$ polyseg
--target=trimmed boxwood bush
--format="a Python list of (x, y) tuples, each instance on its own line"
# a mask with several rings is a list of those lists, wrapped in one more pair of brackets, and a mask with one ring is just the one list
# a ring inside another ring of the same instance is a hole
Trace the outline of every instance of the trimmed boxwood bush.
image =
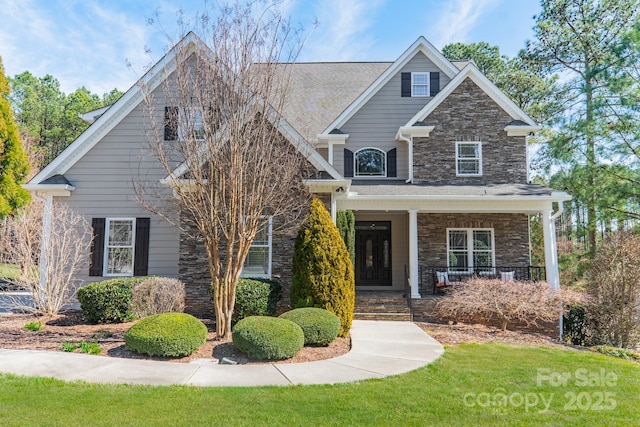
[(85, 320), (90, 323), (119, 323), (129, 321), (135, 319), (130, 307), (133, 285), (147, 278), (116, 278), (109, 280), (98, 282), (82, 287), (77, 290), (77, 295)]
[(323, 308), (337, 315), (341, 322), (340, 336), (346, 337), (351, 327), (354, 313), (355, 297), (355, 287), (353, 266), (343, 239), (322, 202), (315, 197), (311, 203), (308, 221), (299, 231), (296, 239), (292, 264), (293, 277), (290, 292), (291, 303), (294, 308), (309, 307)]
[(241, 351), (251, 357), (261, 360), (278, 360), (292, 358), (304, 345), (304, 334), (301, 328), (295, 323), (287, 319), (263, 316), (251, 316), (239, 321), (233, 328), (232, 337), (234, 345)]
[(200, 320), (186, 313), (163, 313), (144, 318), (131, 327), (124, 336), (126, 347), (132, 351), (152, 356), (173, 357), (189, 356), (205, 343), (207, 335), (207, 328)]
[(304, 345), (312, 345), (325, 346), (335, 340), (339, 333), (341, 324), (339, 318), (334, 314), (326, 310), (318, 308), (298, 308), (282, 314), (280, 318), (288, 319), (300, 326), (303, 331), (305, 340)]
[(236, 299), (232, 321), (233, 326), (240, 320), (249, 316), (275, 316), (277, 303), (281, 299), (282, 293), (281, 285), (277, 282), (272, 280), (259, 278), (241, 278), (238, 283), (236, 290)]

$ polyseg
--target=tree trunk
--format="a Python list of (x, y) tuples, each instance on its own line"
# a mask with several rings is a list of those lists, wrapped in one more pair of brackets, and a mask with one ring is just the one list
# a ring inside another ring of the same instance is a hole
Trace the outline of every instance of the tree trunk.
[[(589, 188), (587, 195), (587, 221), (588, 243), (588, 253), (590, 258), (594, 257), (597, 243), (597, 226), (596, 203), (596, 194), (595, 190), (596, 186), (596, 164), (593, 108), (594, 110), (593, 91), (592, 80), (588, 77), (592, 71), (588, 65), (585, 74), (587, 77), (585, 81), (586, 109), (586, 156), (588, 176), (588, 180), (587, 184)], [(589, 62), (585, 58), (585, 63)]]

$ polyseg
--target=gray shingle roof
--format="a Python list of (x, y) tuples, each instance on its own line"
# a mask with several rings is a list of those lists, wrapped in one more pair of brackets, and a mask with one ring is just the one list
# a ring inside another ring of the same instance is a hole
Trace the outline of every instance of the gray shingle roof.
[(58, 184), (71, 185), (71, 184), (64, 175), (58, 174), (56, 174), (40, 182), (39, 184)]
[(343, 63), (294, 63), (291, 74), (290, 91), (283, 113), (284, 118), (304, 137), (311, 142), (316, 141), (316, 135), (322, 132), (335, 119), (393, 63), (391, 62), (347, 62)]

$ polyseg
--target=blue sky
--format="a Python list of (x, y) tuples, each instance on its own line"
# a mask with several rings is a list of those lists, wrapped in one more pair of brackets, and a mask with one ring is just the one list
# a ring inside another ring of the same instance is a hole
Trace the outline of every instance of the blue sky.
[[(60, 81), (62, 90), (68, 93), (83, 85), (99, 95), (116, 87), (123, 91), (129, 88), (144, 71), (145, 67), (161, 57), (168, 45), (166, 33), (176, 35), (178, 9), (189, 19), (205, 8), (205, 0), (116, 0), (0, 0), (0, 51), (6, 74), (12, 76), (27, 70), (40, 77), (50, 73)], [(394, 60), (422, 34), (439, 49), (448, 43), (485, 41), (500, 48), (502, 53), (512, 56), (524, 46), (525, 40), (532, 38), (533, 16), (540, 11), (539, 0), (284, 0), (279, 8), (295, 22), (310, 30), (315, 19), (319, 25), (309, 34), (300, 61)], [(149, 18), (154, 18), (155, 25), (148, 25)]]

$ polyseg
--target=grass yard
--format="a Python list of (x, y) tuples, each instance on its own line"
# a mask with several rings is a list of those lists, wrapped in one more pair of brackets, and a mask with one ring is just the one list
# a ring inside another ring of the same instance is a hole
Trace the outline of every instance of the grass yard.
[(11, 279), (15, 279), (19, 277), (20, 275), (20, 267), (17, 265), (12, 264), (0, 263), (0, 278)]
[(640, 365), (598, 354), (545, 347), (517, 347), (494, 344), (466, 344), (449, 348), (440, 360), (429, 366), (401, 376), (346, 385), (239, 388), (160, 387), (67, 383), (58, 380), (0, 375), (0, 425), (136, 425), (269, 425), (358, 425), (395, 426), (418, 425), (636, 425), (640, 417)]

